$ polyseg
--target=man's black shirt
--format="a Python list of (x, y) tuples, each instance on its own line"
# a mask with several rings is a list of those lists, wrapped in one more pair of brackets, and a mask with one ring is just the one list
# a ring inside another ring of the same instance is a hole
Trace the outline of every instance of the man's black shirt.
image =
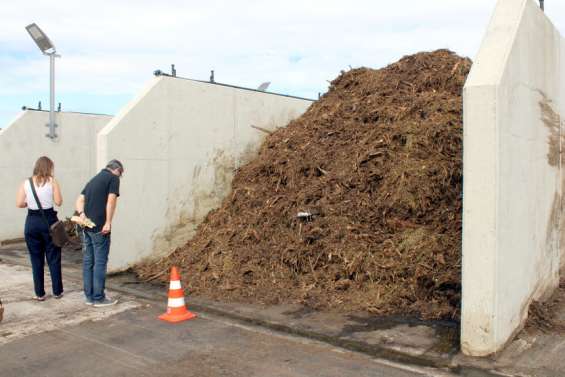
[(108, 169), (103, 169), (87, 183), (81, 194), (85, 196), (85, 200), (84, 211), (85, 215), (95, 223), (95, 227), (91, 229), (86, 228), (87, 231), (94, 232), (100, 232), (102, 229), (106, 221), (106, 207), (109, 194), (115, 194), (119, 197), (119, 190), (120, 182), (119, 177), (113, 174)]

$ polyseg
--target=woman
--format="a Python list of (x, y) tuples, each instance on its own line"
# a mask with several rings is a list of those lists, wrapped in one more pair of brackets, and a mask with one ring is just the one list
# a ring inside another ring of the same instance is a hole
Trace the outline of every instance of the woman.
[(53, 244), (49, 232), (49, 227), (58, 220), (57, 213), (53, 207), (62, 205), (62, 198), (59, 184), (54, 177), (54, 163), (47, 157), (43, 156), (36, 161), (31, 180), (44, 213), (43, 216), (35, 198), (29, 178), (22, 183), (17, 194), (16, 204), (18, 208), (29, 208), (25, 224), (25, 240), (29, 251), (32, 268), (35, 294), (34, 300), (43, 301), (47, 298), (44, 287), (44, 266), (46, 258), (51, 276), (53, 296), (58, 299), (63, 296), (63, 288), (61, 266), (61, 249)]

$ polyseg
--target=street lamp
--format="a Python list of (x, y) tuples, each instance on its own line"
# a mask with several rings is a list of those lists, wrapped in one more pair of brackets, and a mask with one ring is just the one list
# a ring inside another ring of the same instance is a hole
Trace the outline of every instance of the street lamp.
[(54, 118), (55, 90), (55, 58), (61, 56), (56, 53), (56, 48), (46, 34), (41, 30), (37, 24), (33, 23), (25, 27), (26, 29), (43, 54), (49, 56), (50, 60), (50, 102), (49, 125), (48, 123), (49, 132), (46, 136), (54, 140), (57, 136), (55, 130), (56, 126)]

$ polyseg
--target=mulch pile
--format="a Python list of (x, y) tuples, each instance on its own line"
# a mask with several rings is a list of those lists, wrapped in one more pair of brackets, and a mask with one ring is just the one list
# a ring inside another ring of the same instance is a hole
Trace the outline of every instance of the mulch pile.
[(209, 213), (192, 240), (166, 258), (136, 266), (135, 270), (142, 279), (167, 281), (169, 267), (176, 264), (181, 268), (184, 286), (190, 293), (215, 299), (271, 304), (282, 303), (301, 303), (316, 309), (350, 311), (365, 310), (379, 315), (392, 314), (415, 315), (425, 319), (459, 319), (461, 286), (462, 144), (462, 88), (472, 62), (445, 49), (408, 56), (380, 70), (361, 68), (344, 72), (332, 82), (328, 92), (301, 117), (268, 136), (255, 159), (236, 172), (231, 192), (220, 208)]
[(525, 331), (530, 331), (535, 329), (545, 333), (554, 332), (565, 333), (565, 320), (560, 319), (559, 315), (565, 306), (565, 278), (561, 278), (559, 286), (555, 291), (550, 298), (543, 302), (533, 301), (528, 310), (528, 316), (525, 327)]

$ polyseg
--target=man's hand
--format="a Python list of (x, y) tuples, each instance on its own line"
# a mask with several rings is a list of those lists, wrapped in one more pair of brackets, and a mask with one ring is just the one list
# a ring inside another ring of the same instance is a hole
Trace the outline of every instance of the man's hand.
[(101, 231), (102, 234), (110, 234), (111, 230), (111, 223), (106, 222), (103, 227)]

